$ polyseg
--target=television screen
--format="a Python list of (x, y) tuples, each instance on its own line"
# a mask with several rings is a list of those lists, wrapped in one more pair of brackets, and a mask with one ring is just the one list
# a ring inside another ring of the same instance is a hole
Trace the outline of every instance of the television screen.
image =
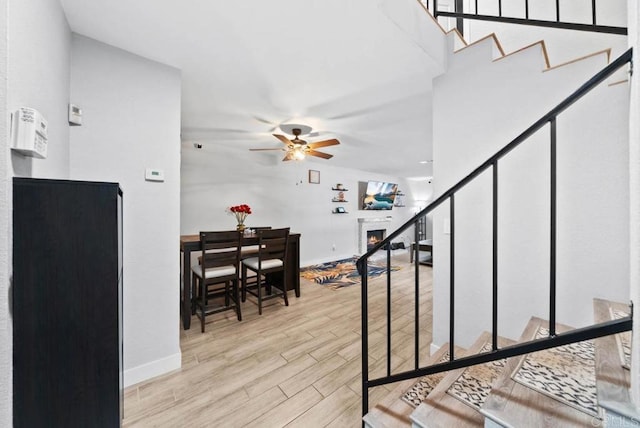
[(391, 210), (394, 204), (394, 200), (397, 192), (397, 184), (374, 181), (368, 181), (366, 190), (363, 201), (363, 210)]

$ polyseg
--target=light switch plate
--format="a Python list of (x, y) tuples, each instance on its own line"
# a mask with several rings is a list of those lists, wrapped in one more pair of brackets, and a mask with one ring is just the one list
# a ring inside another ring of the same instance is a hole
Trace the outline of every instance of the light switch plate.
[(164, 182), (164, 171), (160, 169), (147, 168), (145, 171), (145, 177), (146, 181)]

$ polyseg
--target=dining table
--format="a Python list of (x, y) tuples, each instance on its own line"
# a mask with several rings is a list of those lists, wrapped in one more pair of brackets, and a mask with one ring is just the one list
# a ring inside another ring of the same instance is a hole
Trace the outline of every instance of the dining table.
[[(195, 251), (201, 251), (200, 234), (187, 234), (180, 236), (180, 249), (182, 269), (181, 275), (182, 289), (180, 303), (180, 308), (183, 327), (186, 331), (190, 328), (191, 320), (191, 297), (192, 293), (191, 272), (191, 253)], [(296, 298), (300, 298), (300, 233), (290, 233), (289, 236), (287, 250), (286, 270), (284, 274), (286, 277), (288, 290), (294, 290)], [(243, 234), (242, 246), (258, 246), (258, 236), (256, 232)], [(274, 280), (278, 281), (278, 273), (273, 274)]]

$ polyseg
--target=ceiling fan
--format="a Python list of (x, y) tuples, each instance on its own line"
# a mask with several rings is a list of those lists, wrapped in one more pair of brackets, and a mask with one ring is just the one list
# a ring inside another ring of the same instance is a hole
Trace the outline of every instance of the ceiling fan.
[(338, 145), (341, 143), (336, 139), (332, 139), (309, 143), (299, 138), (302, 132), (302, 128), (308, 129), (310, 132), (310, 127), (299, 126), (301, 127), (292, 127), (291, 132), (295, 137), (292, 141), (283, 135), (275, 134), (271, 134), (287, 146), (286, 148), (266, 148), (248, 149), (252, 151), (258, 151), (281, 150), (286, 152), (286, 154), (282, 161), (297, 160), (301, 160), (308, 156), (313, 156), (325, 159), (330, 159), (333, 155), (315, 150), (317, 148)]

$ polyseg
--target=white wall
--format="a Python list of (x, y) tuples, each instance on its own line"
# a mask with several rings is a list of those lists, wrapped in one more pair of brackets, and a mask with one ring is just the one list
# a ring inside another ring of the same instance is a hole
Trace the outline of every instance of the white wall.
[[(628, 284), (628, 213), (627, 120), (628, 86), (603, 87), (558, 119), (558, 322), (578, 327), (592, 322), (592, 297), (626, 301)], [(606, 64), (606, 56), (596, 57), (543, 73), (540, 48), (533, 48), (495, 62), (490, 61), (491, 45), (487, 42), (468, 49), (484, 51), (485, 61), (478, 61), (478, 53), (457, 53), (450, 58), (449, 72), (434, 81), (434, 182), (437, 196), (523, 131)], [(499, 334), (517, 339), (532, 315), (548, 319), (549, 235), (549, 130), (548, 125), (499, 163), (499, 301), (500, 307)], [(491, 328), (491, 177), (489, 171), (456, 196), (456, 323), (458, 344), (468, 347), (480, 332)], [(434, 215), (434, 344), (448, 340), (449, 235), (444, 234), (444, 222), (449, 216), (447, 204)]]
[(70, 44), (71, 34), (63, 11), (58, 1), (31, 1), (9, 0), (8, 36), (9, 40), (8, 51), (8, 106), (10, 113), (22, 106), (34, 108), (43, 114), (48, 123), (48, 152), (47, 159), (37, 159), (13, 153), (11, 158), (15, 176), (45, 178), (69, 178), (69, 128), (67, 120), (67, 107), (69, 94), (70, 66)]
[[(0, 139), (1, 143), (0, 158), (0, 290), (0, 296), (8, 296), (11, 264), (11, 233), (10, 229), (11, 219), (11, 180), (11, 176), (9, 160), (9, 150), (7, 144), (9, 133), (7, 105), (7, 6), (6, 0), (0, 0)], [(9, 299), (0, 297), (0, 426), (11, 426), (12, 422), (12, 328), (9, 311)]]
[[(3, 238), (0, 247), (0, 300), (0, 341), (2, 348), (0, 355), (0, 426), (12, 426), (12, 326), (10, 318), (8, 297), (11, 271), (12, 231), (11, 213), (12, 209), (11, 179), (14, 175), (44, 178), (67, 178), (69, 173), (68, 144), (69, 134), (66, 115), (69, 88), (70, 30), (58, 1), (38, 0), (29, 1), (3, 0), (0, 4), (0, 84), (0, 136), (2, 143), (2, 153), (0, 157), (0, 234)], [(49, 122), (49, 140), (48, 159), (38, 160), (11, 153), (9, 149), (9, 114), (20, 106), (27, 106), (38, 109)]]
[[(234, 229), (236, 224), (235, 218), (225, 210), (232, 205), (249, 204), (253, 212), (244, 223), (248, 226), (290, 227), (292, 232), (301, 233), (301, 262), (302, 266), (358, 255), (358, 218), (385, 217), (390, 214), (393, 218), (391, 225), (393, 231), (414, 213), (411, 203), (413, 199), (404, 180), (370, 172), (333, 167), (330, 160), (293, 162), (281, 162), (282, 153), (238, 151), (228, 145), (207, 145), (199, 150), (188, 144), (184, 144), (182, 164), (181, 217), (181, 234), (195, 234), (202, 230)], [(407, 207), (395, 207), (390, 211), (364, 211), (359, 209), (361, 204), (358, 198), (358, 182), (369, 180), (387, 181), (397, 183), (406, 196)], [(339, 183), (349, 190), (344, 194), (349, 203), (334, 203), (330, 200), (338, 194), (330, 189)], [(308, 169), (320, 170), (320, 184), (308, 184)], [(349, 214), (331, 214), (335, 206), (344, 206)]]
[[(124, 350), (125, 384), (129, 385), (180, 366), (179, 329), (179, 287), (178, 242), (180, 218), (180, 74), (177, 70), (75, 34), (72, 41), (72, 77), (71, 100), (83, 109), (83, 125), (71, 130), (71, 177), (75, 179), (119, 182), (124, 192)], [(164, 169), (165, 183), (145, 182), (145, 167)]]

